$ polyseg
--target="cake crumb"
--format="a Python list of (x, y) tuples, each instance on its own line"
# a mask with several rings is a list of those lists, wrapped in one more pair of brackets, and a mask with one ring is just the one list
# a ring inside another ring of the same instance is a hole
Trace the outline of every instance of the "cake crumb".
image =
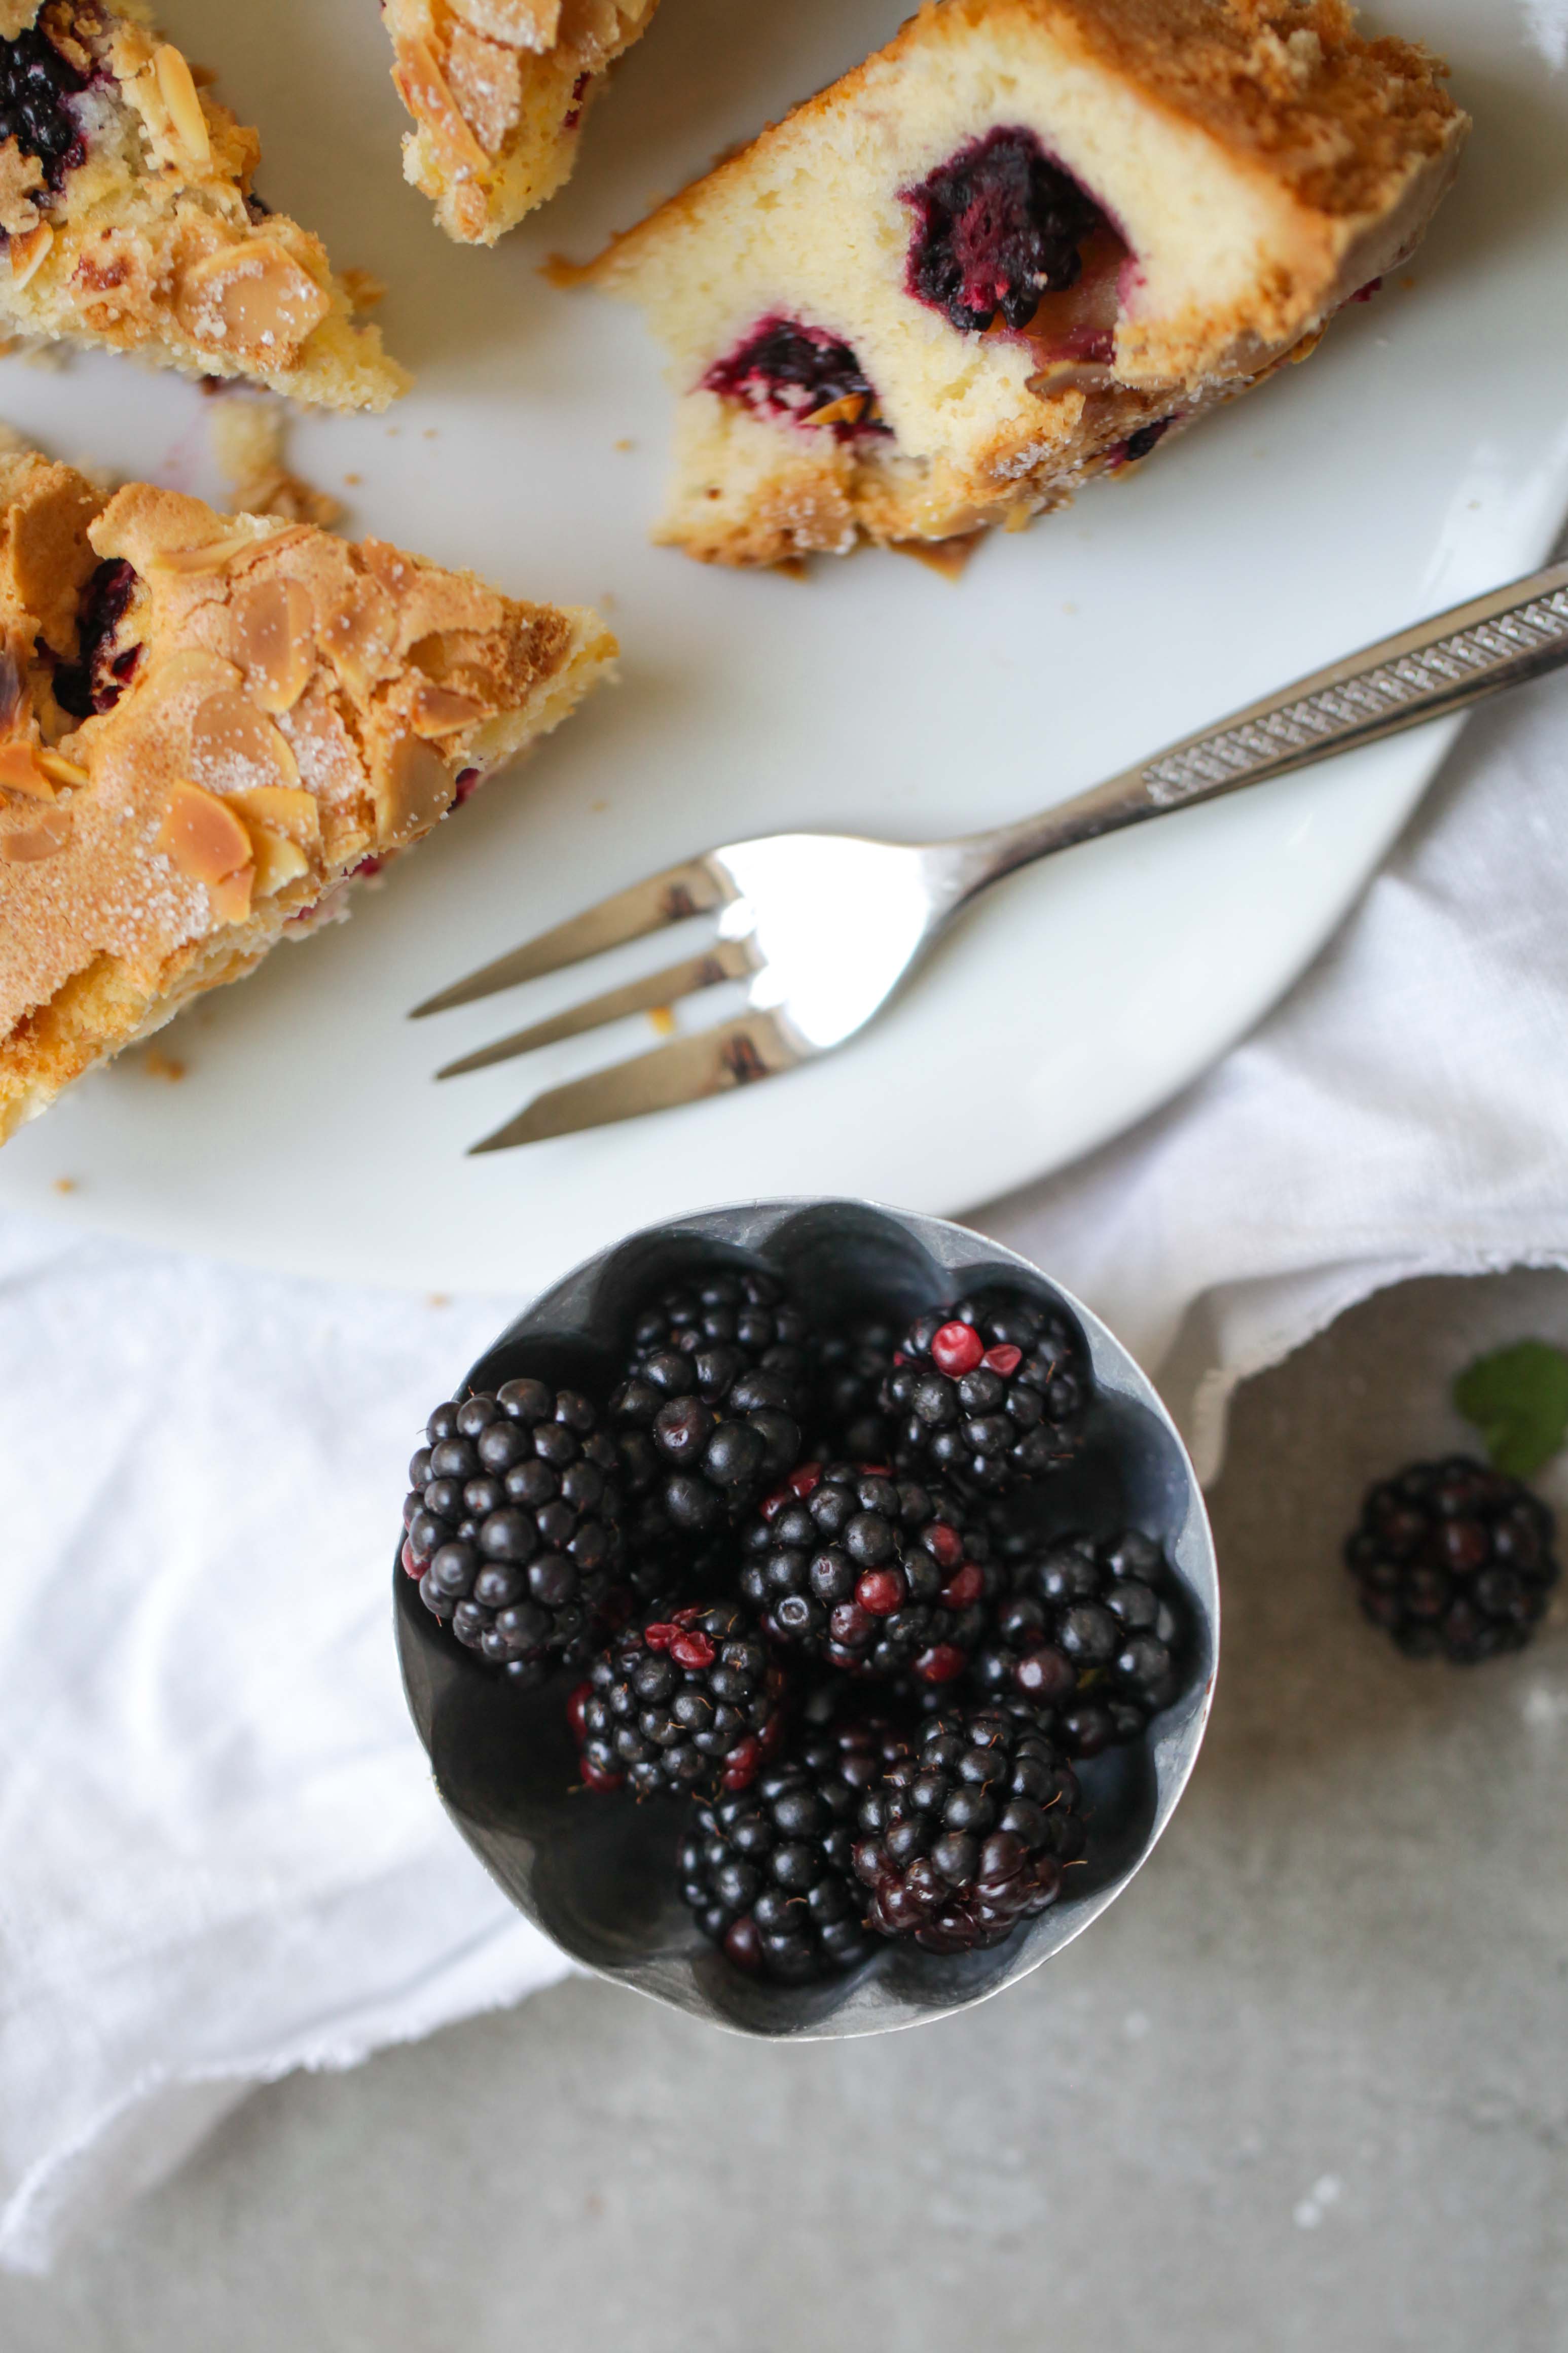
[(359, 487), (363, 481), (363, 477), (358, 471), (352, 471), (345, 474), (342, 478), (344, 486), (353, 488)]
[(978, 532), (942, 540), (928, 542), (916, 540), (890, 543), (892, 552), (910, 557), (941, 576), (954, 582), (962, 577), (984, 534)]
[(632, 451), (637, 446), (635, 440), (630, 438), (622, 438), (615, 441), (614, 448), (616, 452), (624, 453)]
[(363, 315), (376, 308), (384, 298), (387, 290), (385, 281), (368, 270), (352, 267), (340, 271), (340, 279), (354, 312)]
[(433, 1292), (427, 1295), (427, 1303), (432, 1309), (438, 1310), (447, 1307), (450, 1303), (450, 1294), (440, 1292)]
[(664, 1005), (650, 1008), (648, 1015), (649, 1022), (658, 1035), (665, 1037), (674, 1036), (677, 1027), (676, 1016), (671, 1007)]
[(211, 411), (210, 430), (214, 457), (227, 491), (230, 512), (274, 517), (328, 529), (343, 516), (342, 503), (290, 471), (285, 462), (289, 415), (281, 401), (247, 392), (214, 402)]
[(68, 1195), (78, 1189), (78, 1180), (70, 1176), (60, 1176), (54, 1180), (53, 1188), (58, 1194)]
[(167, 1054), (156, 1046), (148, 1048), (142, 1058), (142, 1069), (144, 1075), (175, 1084), (184, 1081), (187, 1074), (187, 1066), (184, 1061)]

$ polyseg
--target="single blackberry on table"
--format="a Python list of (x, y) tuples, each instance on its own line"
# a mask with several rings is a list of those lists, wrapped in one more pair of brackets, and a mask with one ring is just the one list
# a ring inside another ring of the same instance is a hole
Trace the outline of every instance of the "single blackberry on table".
[(1077, 1780), (1032, 1710), (1016, 1704), (950, 1710), (931, 1719), (862, 1800), (853, 1867), (870, 1893), (868, 1924), (884, 1936), (910, 1937), (932, 1952), (955, 1953), (1001, 1943), (1021, 1921), (1047, 1908), (1060, 1894), (1066, 1866), (1082, 1858), (1086, 1842)]
[(733, 1602), (691, 1605), (622, 1632), (593, 1663), (586, 1683), (573, 1694), (569, 1714), (582, 1753), (584, 1778), (593, 1788), (609, 1789), (627, 1781), (637, 1796), (681, 1790), (738, 1791), (748, 1787), (783, 1733), (783, 1683), (756, 1620)]
[(905, 1670), (926, 1684), (942, 1685), (961, 1675), (987, 1629), (985, 1607), (997, 1587), (986, 1531), (948, 1494), (866, 1466), (802, 1464), (767, 1501), (742, 1539), (742, 1594), (777, 1639), (839, 1669), (889, 1678)]
[(801, 1444), (799, 1409), (806, 1371), (805, 1318), (769, 1275), (721, 1270), (670, 1292), (640, 1316), (634, 1330), (627, 1374), (610, 1401), (610, 1418), (621, 1452), (623, 1482), (635, 1501), (632, 1547), (637, 1555), (681, 1548), (736, 1520), (795, 1465)]
[(984, 331), (1000, 314), (1006, 326), (1020, 331), (1029, 324), (1043, 295), (1072, 288), (1081, 273), (1080, 246), (1104, 218), (1099, 207), (1067, 173), (1050, 161), (1034, 132), (1019, 128), (998, 128), (954, 153), (922, 183), (900, 192), (917, 217), (908, 261), (908, 291), (940, 311), (961, 331)]
[(810, 1451), (816, 1459), (889, 1463), (892, 1451), (892, 1428), (881, 1402), (883, 1384), (892, 1370), (897, 1335), (894, 1325), (876, 1318), (863, 1318), (816, 1337), (811, 1346), (811, 1380), (808, 1408), (811, 1429)]
[(996, 1287), (918, 1318), (902, 1339), (884, 1387), (884, 1404), (894, 1423), (894, 1461), (911, 1476), (949, 1482), (973, 1492), (997, 1495), (1047, 1474), (1077, 1455), (1092, 1381), (1085, 1353), (1064, 1317), (1016, 1293)]
[(23, 156), (37, 158), (48, 190), (58, 192), (68, 171), (86, 160), (86, 142), (70, 102), (86, 90), (89, 79), (56, 47), (42, 26), (35, 26), (0, 43), (0, 142), (15, 141)]
[(807, 1982), (853, 1967), (874, 1948), (864, 1926), (865, 1897), (853, 1871), (851, 1854), (860, 1796), (886, 1769), (873, 1737), (866, 1733), (818, 1731), (796, 1742), (744, 1791), (696, 1804), (679, 1856), (681, 1891), (702, 1932), (739, 1967), (788, 1982)]
[(525, 1684), (541, 1682), (551, 1663), (581, 1663), (603, 1637), (615, 1608), (620, 1551), (616, 1450), (589, 1399), (526, 1377), (437, 1409), (426, 1425), (427, 1440), (410, 1463), (411, 1491), (405, 1506), (404, 1567), (418, 1578), (421, 1599), (459, 1641)]
[(1552, 1513), (1526, 1485), (1477, 1460), (1458, 1456), (1415, 1465), (1368, 1490), (1359, 1525), (1345, 1544), (1345, 1561), (1356, 1582), (1363, 1609), (1409, 1657), (1442, 1656), (1464, 1665), (1524, 1647), (1535, 1633), (1559, 1575)]
[(1049, 1711), (1053, 1735), (1070, 1756), (1082, 1758), (1140, 1736), (1152, 1717), (1172, 1704), (1181, 1688), (1180, 1662), (1187, 1635), (1185, 1602), (1155, 1539), (1131, 1529), (1098, 1543), (1083, 1535), (1056, 1540), (1041, 1552), (1031, 1546), (1006, 1566), (1012, 1590), (995, 1611), (995, 1638), (982, 1647), (975, 1662), (975, 1679), (989, 1692)]

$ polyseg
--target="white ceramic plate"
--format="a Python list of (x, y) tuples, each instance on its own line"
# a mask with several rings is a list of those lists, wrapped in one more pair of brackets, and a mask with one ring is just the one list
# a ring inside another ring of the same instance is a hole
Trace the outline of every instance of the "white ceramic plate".
[[(1568, 76), (1549, 70), (1552, 12), (1536, 0), (1394, 0), (1389, 21), (1446, 50), (1478, 127), (1458, 186), (1407, 277), (1344, 317), (1313, 361), (1065, 514), (985, 545), (958, 586), (888, 555), (816, 566), (810, 582), (725, 576), (646, 543), (666, 454), (669, 397), (636, 315), (539, 279), (550, 250), (585, 255), (708, 159), (892, 32), (904, 0), (802, 0), (773, 11), (730, 0), (671, 0), (593, 119), (577, 184), (493, 254), (451, 248), (398, 174), (399, 115), (375, 12), (357, 0), (163, 0), (164, 21), (264, 131), (263, 190), (324, 231), (338, 259), (386, 278), (385, 332), (419, 385), (389, 420), (303, 422), (295, 462), (352, 500), (351, 522), (542, 596), (600, 602), (624, 639), (624, 672), (513, 781), (494, 786), (331, 933), (278, 953), (253, 980), (204, 1000), (158, 1041), (187, 1071), (176, 1086), (134, 1054), (79, 1089), (0, 1155), (0, 1198), (121, 1232), (293, 1269), (431, 1289), (535, 1289), (627, 1228), (720, 1199), (834, 1190), (948, 1213), (1063, 1165), (1165, 1100), (1259, 1017), (1331, 933), (1409, 814), (1450, 737), (1445, 727), (1077, 852), (994, 893), (890, 1015), (851, 1048), (800, 1074), (688, 1111), (476, 1161), (463, 1148), (560, 1077), (658, 1042), (646, 1022), (437, 1088), (433, 1066), (573, 997), (580, 973), (414, 1026), (409, 1004), (602, 893), (714, 840), (797, 825), (922, 836), (998, 821), (1068, 793), (1342, 651), (1543, 561), (1568, 496)], [(0, 412), (56, 451), (194, 488), (205, 487), (206, 406), (192, 387), (104, 359), (49, 373), (0, 363)], [(666, 960), (661, 940), (622, 953), (616, 975)]]

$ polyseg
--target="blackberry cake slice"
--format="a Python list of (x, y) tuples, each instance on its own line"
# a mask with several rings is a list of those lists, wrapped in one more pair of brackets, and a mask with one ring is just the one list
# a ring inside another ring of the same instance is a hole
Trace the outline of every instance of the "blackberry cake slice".
[(0, 1141), (87, 1069), (161, 1027), (190, 997), (249, 972), (272, 945), (342, 911), (346, 886), (419, 839), (484, 777), (558, 723), (614, 658), (616, 643), (593, 613), (511, 601), (470, 575), (442, 569), (373, 539), (356, 546), (307, 525), (219, 515), (195, 499), (138, 484), (107, 497), (71, 469), (27, 453), (0, 459)]
[(1411, 252), (1452, 177), (1468, 123), (1443, 90), (1443, 65), (1403, 40), (1362, 38), (1343, 0), (929, 0), (889, 46), (622, 236), (587, 269), (560, 273), (637, 301), (671, 351), (679, 397), (675, 480), (657, 537), (707, 561), (747, 566), (877, 543), (939, 542), (1058, 506), (1088, 478), (1138, 463), (1173, 430), (1309, 352), (1337, 309)]
[(251, 194), (260, 140), (212, 96), (179, 50), (158, 36), (139, 0), (48, 0), (30, 9), (25, 1), (0, 15), (0, 322), (12, 332), (126, 351), (197, 376), (248, 378), (301, 400), (343, 409), (383, 409), (407, 385), (407, 376), (383, 351), (378, 329), (354, 321), (352, 298), (316, 237)]
[(384, 17), (395, 48), (394, 81), (416, 127), (404, 141), (405, 177), (435, 201), (438, 223), (455, 241), (489, 245), (557, 191), (573, 172), (582, 122), (612, 63), (647, 29), (658, 0), (385, 0)]

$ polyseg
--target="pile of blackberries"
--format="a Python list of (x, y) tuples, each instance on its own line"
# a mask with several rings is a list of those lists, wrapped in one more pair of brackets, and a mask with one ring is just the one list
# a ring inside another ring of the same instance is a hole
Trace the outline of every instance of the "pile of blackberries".
[(1021, 1499), (1037, 1524), (1058, 1473), (1082, 1454), (1094, 1384), (1080, 1335), (1058, 1308), (996, 1286), (900, 1325), (872, 1317), (829, 1324), (763, 1270), (716, 1264), (643, 1303), (627, 1329), (620, 1377), (598, 1398), (527, 1377), (437, 1409), (411, 1467), (403, 1560), (426, 1606), (470, 1651), (526, 1688), (560, 1673), (585, 1792), (684, 1803), (679, 1883), (699, 1927), (738, 1967), (797, 1984), (858, 1966), (889, 1938), (951, 1954), (995, 1944), (1057, 1900), (1088, 1842), (1074, 1762), (1137, 1737), (1181, 1693), (1192, 1647), (1183, 1596), (1153, 1537), (1133, 1529), (1096, 1540), (1064, 1526), (1047, 1540), (1012, 1534)]

